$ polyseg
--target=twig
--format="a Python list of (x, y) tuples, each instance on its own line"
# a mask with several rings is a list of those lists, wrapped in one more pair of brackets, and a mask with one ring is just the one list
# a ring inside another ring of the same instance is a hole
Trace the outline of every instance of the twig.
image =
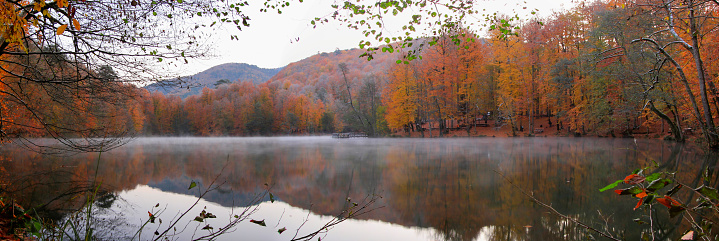
[(332, 227), (340, 223), (352, 218), (362, 215), (380, 208), (382, 208), (385, 206), (381, 206), (376, 208), (370, 208), (378, 199), (383, 197), (377, 195), (370, 195), (364, 198), (361, 205), (355, 205), (355, 203), (352, 203), (351, 207), (347, 209), (342, 211), (342, 213), (331, 220), (318, 230), (301, 237), (296, 238), (297, 234), (301, 228), (308, 221), (309, 217), (309, 212), (307, 220), (298, 228), (296, 235), (290, 241), (301, 241), (310, 240), (315, 237), (321, 233), (326, 233)]
[(309, 216), (310, 218), (311, 211), (313, 204), (310, 204), (306, 218), (304, 219), (302, 223), (297, 229), (295, 234), (292, 239), (293, 240), (295, 240), (299, 234), (299, 232), (305, 224), (309, 221)]
[(586, 229), (597, 233), (600, 235), (615, 241), (620, 241), (620, 240), (608, 234), (589, 226), (578, 220), (565, 215), (561, 213), (556, 210), (551, 206), (542, 202), (533, 196), (534, 195), (529, 194), (519, 187), (504, 175), (498, 171), (494, 170), (494, 172), (501, 176), (504, 179), (523, 194), (542, 206), (543, 206), (551, 211), (556, 215), (573, 222), (581, 226)]
[(172, 221), (170, 225), (163, 232), (156, 236), (155, 241), (159, 240), (160, 239), (164, 236), (173, 228), (177, 225), (177, 223), (193, 209), (197, 206), (200, 201), (203, 200), (204, 196), (210, 192), (210, 191), (214, 190), (218, 187), (217, 186), (213, 187), (215, 184), (217, 180), (222, 174), (222, 173), (227, 165), (228, 161), (229, 162), (229, 158), (228, 160), (225, 164), (221, 170), (222, 170), (209, 184), (207, 189), (203, 192), (200, 191), (200, 195), (199, 196), (192, 205), (181, 214), (179, 216), (176, 220)]
[(275, 226), (275, 228), (278, 227), (285, 213), (286, 209), (283, 209), (283, 211), (279, 219), (278, 218), (278, 222)]

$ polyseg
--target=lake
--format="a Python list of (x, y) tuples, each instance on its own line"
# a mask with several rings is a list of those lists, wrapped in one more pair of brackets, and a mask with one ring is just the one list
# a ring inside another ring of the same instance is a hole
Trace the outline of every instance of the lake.
[[(40, 207), (59, 218), (69, 209), (81, 207), (85, 201), (76, 191), (90, 187), (97, 169), (97, 180), (101, 185), (95, 216), (101, 238), (130, 239), (151, 213), (163, 222), (147, 223), (139, 237), (151, 240), (154, 231), (162, 232), (197, 200), (197, 196), (214, 181), (214, 188), (170, 231), (172, 239), (187, 240), (208, 234), (207, 225), (216, 231), (255, 200), (260, 204), (250, 207), (251, 215), (219, 240), (291, 240), (321, 229), (320, 240), (583, 240), (598, 236), (571, 222), (567, 222), (521, 193), (525, 190), (563, 214), (630, 240), (636, 240), (650, 227), (632, 221), (647, 214), (641, 210), (633, 210), (637, 199), (597, 190), (626, 176), (635, 169), (652, 166), (661, 171), (676, 172), (682, 182), (698, 185), (705, 170), (710, 170), (710, 183), (716, 188), (717, 178), (713, 171), (718, 157), (695, 146), (655, 140), (588, 138), (493, 138), (419, 139), (333, 139), (329, 137), (259, 137), (255, 138), (138, 138), (123, 146), (101, 154), (91, 153), (60, 156), (46, 156), (10, 145), (0, 148), (0, 174), (6, 191), (26, 207)], [(677, 218), (668, 218), (664, 207), (656, 206), (655, 219), (666, 228), (662, 232), (667, 239), (677, 239), (688, 227)], [(321, 227), (350, 208), (355, 213), (368, 212), (326, 229)], [(191, 221), (203, 210), (218, 216), (205, 223)], [(248, 220), (264, 221), (265, 227)], [(188, 190), (193, 181), (197, 186)]]

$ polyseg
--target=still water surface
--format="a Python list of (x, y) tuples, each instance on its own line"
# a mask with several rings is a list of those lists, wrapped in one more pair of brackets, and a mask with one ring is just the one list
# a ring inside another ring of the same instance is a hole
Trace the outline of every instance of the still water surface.
[[(575, 138), (396, 139), (334, 139), (327, 137), (276, 137), (272, 138), (139, 138), (121, 147), (102, 154), (81, 154), (69, 156), (45, 156), (10, 146), (0, 148), (1, 177), (10, 185), (9, 191), (28, 207), (78, 207), (83, 201), (73, 197), (72, 190), (83, 187), (94, 178), (96, 168), (104, 190), (117, 195), (102, 200), (104, 209), (99, 210), (105, 236), (116, 238), (132, 236), (151, 211), (165, 222), (147, 225), (140, 236), (149, 240), (155, 230), (163, 230), (171, 220), (194, 203), (199, 190), (204, 190), (215, 178), (221, 186), (207, 195), (179, 226), (185, 231), (174, 238), (185, 240), (203, 235), (202, 224), (189, 221), (203, 209), (218, 216), (209, 224), (219, 228), (233, 214), (237, 214), (268, 187), (277, 201), (271, 203), (266, 196), (252, 219), (265, 220), (267, 228), (246, 221), (220, 240), (289, 240), (317, 230), (354, 202), (361, 204), (369, 198), (379, 197), (371, 207), (376, 209), (355, 219), (341, 223), (320, 236), (324, 240), (587, 240), (591, 234), (574, 223), (564, 221), (530, 200), (497, 173), (502, 173), (514, 183), (564, 214), (633, 241), (649, 228), (631, 221), (645, 214), (640, 210), (632, 211), (636, 200), (598, 189), (629, 174), (632, 170), (656, 164), (661, 171), (676, 171), (685, 183), (696, 183), (705, 168), (713, 170), (718, 158), (695, 147), (656, 140)], [(659, 215), (658, 222), (666, 222), (668, 238), (676, 239), (686, 228), (674, 220)], [(197, 189), (187, 190), (193, 180), (199, 184)], [(287, 228), (286, 233), (277, 233), (279, 228)], [(716, 186), (716, 177), (712, 176), (712, 184)]]

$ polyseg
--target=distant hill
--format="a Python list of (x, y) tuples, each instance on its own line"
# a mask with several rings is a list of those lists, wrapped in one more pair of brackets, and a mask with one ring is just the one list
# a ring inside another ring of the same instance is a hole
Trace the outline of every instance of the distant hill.
[(213, 89), (222, 84), (230, 83), (238, 81), (249, 81), (255, 84), (264, 83), (282, 70), (282, 68), (270, 69), (261, 68), (254, 65), (239, 63), (228, 63), (215, 66), (192, 76), (182, 77), (177, 80), (167, 81), (172, 84), (162, 83), (154, 83), (144, 87), (146, 89), (151, 92), (158, 91), (166, 95), (179, 95), (183, 98), (200, 93), (203, 88), (206, 87)]
[(348, 68), (347, 78), (352, 82), (358, 84), (365, 78), (371, 75), (384, 75), (397, 58), (399, 54), (394, 54), (379, 52), (374, 54), (374, 59), (368, 62), (366, 58), (359, 57), (365, 50), (356, 48), (348, 50), (338, 50), (333, 52), (314, 55), (300, 61), (289, 64), (280, 71), (268, 81), (268, 83), (283, 86), (286, 84), (296, 87), (294, 89), (310, 86), (317, 89), (324, 88), (329, 91), (334, 83), (335, 86), (342, 85), (343, 77), (338, 67), (340, 63), (345, 64)]

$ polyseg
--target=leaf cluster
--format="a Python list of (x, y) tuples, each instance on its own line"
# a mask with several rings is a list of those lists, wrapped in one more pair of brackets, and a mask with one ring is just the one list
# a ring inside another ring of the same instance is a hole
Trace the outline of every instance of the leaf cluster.
[[(483, 26), (488, 27), (490, 31), (499, 31), (499, 36), (504, 37), (517, 34), (519, 27), (512, 23), (513, 20), (519, 20), (519, 16), (499, 20), (498, 13), (486, 14), (476, 10), (478, 5), (475, 1), (465, 0), (434, 1), (428, 0), (384, 0), (375, 2), (353, 1), (346, 1), (341, 4), (331, 5), (335, 10), (332, 15), (314, 18), (310, 23), (314, 27), (332, 20), (340, 23), (351, 29), (361, 30), (366, 39), (360, 40), (359, 47), (367, 51), (359, 57), (372, 60), (375, 53), (379, 51), (392, 53), (399, 50), (407, 50), (403, 55), (404, 60), (397, 63), (407, 63), (412, 60), (420, 58), (419, 53), (424, 46), (434, 46), (439, 37), (449, 35), (458, 47), (466, 38), (457, 34), (452, 34), (475, 24), (478, 15), (486, 20)], [(404, 24), (399, 27), (390, 26), (389, 22), (399, 22)]]
[[(683, 216), (692, 224), (692, 230), (687, 230), (687, 235), (697, 238), (704, 237), (711, 235), (711, 228), (715, 220), (713, 220), (719, 213), (717, 206), (719, 202), (719, 193), (715, 188), (704, 185), (693, 189), (677, 180), (674, 173), (664, 172), (656, 172), (649, 174), (644, 173), (647, 168), (634, 170), (636, 171), (621, 180), (616, 181), (600, 189), (600, 192), (613, 189), (615, 194), (622, 195), (628, 195), (639, 200), (633, 210), (644, 209), (652, 213), (652, 205), (658, 203), (665, 207), (669, 214), (670, 219), (679, 216)], [(678, 195), (682, 189), (698, 196), (693, 202), (691, 200), (681, 201)], [(638, 218), (634, 221), (640, 224), (652, 224), (651, 220), (647, 222)], [(623, 188), (616, 188), (623, 183), (630, 186)]]

